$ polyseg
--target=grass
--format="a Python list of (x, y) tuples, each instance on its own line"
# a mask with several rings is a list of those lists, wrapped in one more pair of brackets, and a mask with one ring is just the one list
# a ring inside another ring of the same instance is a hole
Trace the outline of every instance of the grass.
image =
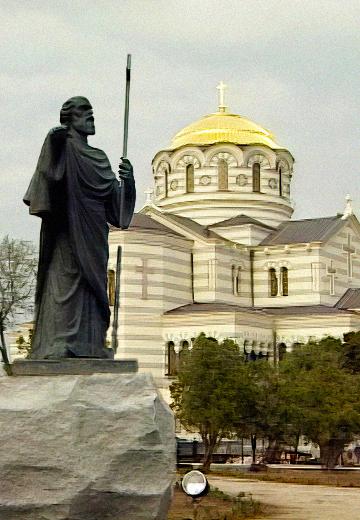
[(235, 497), (226, 494), (216, 488), (211, 487), (209, 494), (198, 501), (195, 505), (195, 509), (191, 498), (184, 494), (177, 485), (174, 495), (171, 507), (168, 516), (168, 520), (192, 520), (196, 517), (196, 520), (233, 520), (252, 519), (259, 518), (259, 516), (264, 517), (265, 510), (258, 501), (253, 500), (251, 495), (242, 493)]

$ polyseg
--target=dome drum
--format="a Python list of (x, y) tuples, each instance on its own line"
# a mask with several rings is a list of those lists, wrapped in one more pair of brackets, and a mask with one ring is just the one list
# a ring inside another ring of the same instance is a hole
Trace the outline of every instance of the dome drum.
[(268, 131), (244, 117), (222, 111), (204, 117), (180, 131), (173, 139), (170, 147), (157, 153), (152, 163), (155, 181), (155, 204), (164, 211), (188, 217), (200, 223), (211, 224), (244, 213), (262, 222), (274, 226), (290, 218), (293, 210), (290, 200), (290, 186), (294, 159), (289, 151), (277, 144), (273, 135)]
[(290, 219), (293, 212), (293, 207), (290, 201), (286, 201), (277, 197), (260, 194), (256, 194), (256, 196), (252, 193), (244, 197), (240, 200), (236, 198), (230, 193), (217, 193), (215, 198), (213, 193), (203, 193), (201, 197), (193, 198), (189, 193), (175, 199), (169, 199), (157, 202), (155, 204), (165, 212), (189, 218), (201, 224), (206, 225), (212, 224), (243, 214), (248, 216), (273, 227), (277, 227), (282, 222)]

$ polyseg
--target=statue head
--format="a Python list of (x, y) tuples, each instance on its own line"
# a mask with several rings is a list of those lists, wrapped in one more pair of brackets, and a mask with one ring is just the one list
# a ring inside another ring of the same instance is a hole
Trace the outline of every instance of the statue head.
[(78, 96), (68, 99), (62, 106), (60, 113), (60, 123), (76, 130), (80, 134), (85, 136), (95, 134), (95, 127), (92, 107), (87, 98)]

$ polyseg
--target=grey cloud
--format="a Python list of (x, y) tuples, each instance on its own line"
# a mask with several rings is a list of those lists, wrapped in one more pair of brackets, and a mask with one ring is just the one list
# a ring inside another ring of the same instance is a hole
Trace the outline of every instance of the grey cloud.
[(216, 85), (221, 78), (230, 85), (228, 99), (231, 110), (247, 116), (273, 131), (280, 142), (289, 148), (297, 159), (293, 195), (297, 202), (296, 217), (334, 214), (343, 209), (345, 193), (350, 192), (357, 204), (360, 199), (357, 166), (359, 159), (359, 35), (358, 26), (360, 11), (360, 2), (349, 0), (344, 4), (337, 1), (257, 0), (146, 1), (54, 1), (34, 1), (29, 2), (0, 2), (2, 23), (0, 87), (2, 95), (1, 133), (5, 138), (0, 161), (0, 175), (2, 183), (0, 214), (0, 233), (36, 237), (38, 226), (35, 218), (29, 218), (21, 199), (33, 171), (44, 138), (49, 128), (57, 123), (59, 108), (64, 100), (74, 94), (86, 94), (94, 104), (97, 132), (91, 143), (106, 150), (115, 170), (121, 154), (125, 59), (127, 51), (133, 54), (129, 153), (137, 175), (140, 207), (144, 200), (142, 191), (151, 184), (151, 159), (158, 149), (167, 146), (172, 136), (185, 125), (217, 108)]

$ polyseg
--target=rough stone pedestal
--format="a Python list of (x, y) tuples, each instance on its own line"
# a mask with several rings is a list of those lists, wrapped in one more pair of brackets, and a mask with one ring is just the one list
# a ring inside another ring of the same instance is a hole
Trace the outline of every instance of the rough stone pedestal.
[(16, 360), (10, 366), (11, 372), (13, 376), (65, 375), (88, 375), (96, 373), (116, 373), (120, 374), (127, 373), (134, 373), (138, 371), (138, 363), (136, 359), (122, 360), (83, 358), (64, 358), (57, 360)]
[(0, 516), (2, 520), (165, 520), (170, 502), (175, 466), (175, 445), (173, 414), (159, 396), (150, 375), (142, 374), (95, 374), (91, 375), (76, 375), (5, 377), (0, 379)]

